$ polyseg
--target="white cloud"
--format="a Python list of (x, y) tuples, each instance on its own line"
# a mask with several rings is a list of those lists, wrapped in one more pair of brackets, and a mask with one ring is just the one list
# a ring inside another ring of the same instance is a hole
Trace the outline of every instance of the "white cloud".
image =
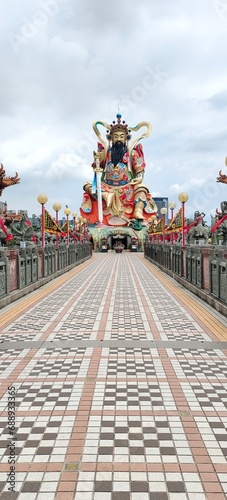
[(59, 182), (63, 178), (67, 178), (72, 181), (74, 180), (83, 181), (85, 174), (91, 174), (92, 172), (91, 168), (85, 163), (84, 159), (77, 155), (69, 153), (61, 154), (56, 160), (52, 162), (50, 166), (45, 173), (45, 177), (51, 181), (56, 182), (56, 178)]
[(18, 171), (22, 183), (4, 191), (2, 199), (7, 201), (10, 209), (27, 208), (31, 214), (39, 210), (36, 199), (39, 193), (45, 191), (48, 197), (48, 205), (57, 200), (78, 212), (82, 197), (82, 184), (92, 178), (91, 162), (97, 139), (92, 130), (92, 122), (98, 119), (112, 123), (118, 107), (131, 127), (144, 120), (152, 123), (152, 133), (143, 143), (147, 167), (144, 180), (153, 195), (174, 197), (178, 204), (179, 191), (188, 190), (187, 209), (192, 211), (198, 207), (207, 213), (227, 197), (226, 186), (215, 182), (220, 169), (225, 170), (224, 159), (227, 155), (226, 138), (227, 70), (226, 66), (227, 18), (217, 10), (217, 2), (204, 0), (187, 2), (180, 0), (174, 2), (149, 0), (133, 1), (129, 0), (107, 3), (102, 1), (42, 0), (1, 2), (0, 13), (4, 22), (1, 26), (2, 69), (0, 83), (0, 125), (1, 129), (0, 160), (4, 165), (8, 176)]

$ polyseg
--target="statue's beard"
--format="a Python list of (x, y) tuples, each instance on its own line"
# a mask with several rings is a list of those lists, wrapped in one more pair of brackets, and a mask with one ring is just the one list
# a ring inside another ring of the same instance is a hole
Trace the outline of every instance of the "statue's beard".
[(119, 162), (121, 162), (123, 158), (123, 157), (127, 150), (127, 149), (126, 145), (119, 141), (114, 144), (113, 145), (111, 151), (111, 160), (115, 167)]

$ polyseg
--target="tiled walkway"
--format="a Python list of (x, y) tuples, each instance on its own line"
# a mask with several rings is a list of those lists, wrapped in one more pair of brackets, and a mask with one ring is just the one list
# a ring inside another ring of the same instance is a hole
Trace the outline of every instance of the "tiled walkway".
[[(18, 498), (24, 500), (226, 500), (227, 493), (227, 320), (179, 285), (146, 260), (143, 254), (122, 253), (94, 254), (92, 259), (24, 298), (1, 310), (0, 325), (0, 364), (1, 406), (0, 433), (1, 445), (0, 482), (1, 500)], [(12, 458), (16, 455), (15, 493), (9, 491), (9, 477), (14, 482), (10, 469), (10, 449)], [(13, 410), (14, 396), (16, 404), (15, 419), (17, 433), (13, 433)]]

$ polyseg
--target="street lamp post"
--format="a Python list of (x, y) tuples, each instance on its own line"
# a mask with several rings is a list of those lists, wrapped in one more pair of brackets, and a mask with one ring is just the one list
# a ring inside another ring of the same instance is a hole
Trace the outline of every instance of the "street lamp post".
[[(58, 203), (54, 203), (53, 206), (54, 211), (55, 209), (56, 218), (55, 216), (56, 222), (57, 227), (58, 229), (58, 224), (59, 220), (58, 217), (58, 213), (61, 209), (61, 205)], [(57, 229), (56, 236), (56, 246), (58, 249), (58, 231)]]
[(77, 214), (76, 212), (72, 212), (73, 222), (73, 231), (74, 245), (76, 244), (76, 218)]
[[(168, 206), (171, 212), (171, 221), (172, 221), (174, 213), (174, 210), (176, 206), (176, 203), (174, 201), (170, 201), (168, 204)], [(171, 234), (171, 242), (173, 245), (173, 231)]]
[(163, 243), (165, 243), (165, 216), (167, 213), (167, 209), (166, 207), (162, 207), (160, 211), (163, 217)]
[(71, 212), (71, 210), (66, 206), (65, 210), (64, 211), (65, 216), (66, 214), (67, 220), (67, 247), (69, 244), (69, 216)]
[(78, 219), (79, 225), (79, 241), (81, 242), (82, 225), (83, 216), (82, 218), (82, 216), (78, 216), (77, 221)]
[(174, 210), (176, 206), (176, 203), (174, 201), (170, 201), (168, 204), (168, 206), (171, 212), (171, 221), (173, 218)]
[(87, 219), (83, 218), (82, 217), (83, 232), (84, 242), (86, 239), (86, 227)]
[(48, 197), (44, 194), (40, 194), (39, 196), (38, 194), (37, 200), (42, 206), (41, 224), (42, 243), (42, 245), (43, 249), (45, 246), (45, 208), (44, 206), (47, 201), (48, 201)]
[[(154, 225), (154, 221), (157, 220), (156, 215), (153, 215), (149, 218), (148, 222), (151, 222), (152, 226)], [(152, 236), (150, 236), (150, 240), (152, 240)], [(156, 241), (156, 237), (155, 235), (155, 239)], [(154, 233), (153, 234), (154, 236)]]
[(187, 193), (185, 192), (183, 192), (179, 194), (178, 198), (181, 203), (182, 207), (182, 247), (186, 246), (185, 245), (185, 208), (184, 206), (187, 201), (188, 201), (189, 197)]

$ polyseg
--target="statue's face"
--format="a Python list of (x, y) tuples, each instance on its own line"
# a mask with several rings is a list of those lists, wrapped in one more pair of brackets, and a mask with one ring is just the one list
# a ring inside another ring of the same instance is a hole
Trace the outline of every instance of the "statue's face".
[(125, 134), (123, 131), (116, 131), (113, 133), (113, 137), (112, 140), (115, 145), (118, 142), (120, 142), (124, 144), (126, 139)]

